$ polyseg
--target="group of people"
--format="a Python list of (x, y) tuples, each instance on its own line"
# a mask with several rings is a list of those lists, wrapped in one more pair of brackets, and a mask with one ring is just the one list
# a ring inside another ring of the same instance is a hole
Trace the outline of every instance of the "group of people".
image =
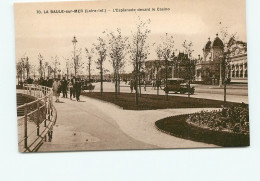
[(39, 85), (50, 87), (52, 87), (53, 91), (53, 95), (54, 95), (56, 99), (55, 102), (60, 102), (59, 99), (61, 92), (62, 94), (62, 98), (68, 98), (68, 90), (70, 93), (70, 97), (71, 101), (73, 96), (74, 99), (75, 97), (77, 101), (80, 101), (81, 85), (81, 81), (78, 77), (77, 79), (75, 76), (71, 79), (69, 79), (67, 80), (64, 76), (61, 80), (57, 78), (54, 78), (54, 81), (50, 80), (47, 76), (47, 79), (40, 78), (39, 83)]
[[(135, 80), (131, 79), (130, 80), (129, 84), (130, 86), (130, 90), (132, 94), (133, 92), (134, 89), (136, 92), (137, 85)], [(144, 80), (143, 79), (142, 83), (144, 87), (145, 92), (146, 90), (146, 81)]]

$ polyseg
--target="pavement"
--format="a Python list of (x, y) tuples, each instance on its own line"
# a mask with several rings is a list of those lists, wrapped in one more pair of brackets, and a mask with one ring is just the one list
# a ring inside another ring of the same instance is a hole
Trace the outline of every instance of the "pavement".
[[(224, 101), (224, 91), (223, 86), (221, 89), (219, 86), (194, 84), (190, 85), (195, 87), (195, 93), (190, 97), (218, 100)], [(230, 102), (236, 102), (240, 103), (245, 102), (243, 103), (248, 103), (248, 88), (247, 84), (237, 84), (232, 85), (228, 85), (227, 88), (226, 100)], [(110, 82), (104, 82), (104, 87), (103, 91), (106, 92), (114, 92), (114, 84)], [(142, 91), (141, 89), (142, 94), (157, 94), (157, 90), (151, 87), (146, 87), (146, 92), (142, 86)], [(122, 84), (121, 82), (120, 92), (123, 92), (130, 93), (130, 89), (129, 85), (128, 85), (123, 82)], [(99, 92), (100, 90), (100, 83), (94, 83), (95, 87), (94, 92)], [(175, 94), (171, 92), (170, 91), (169, 96), (178, 96), (187, 97), (187, 94)], [(159, 92), (160, 95), (165, 95), (164, 91), (160, 89)]]
[(58, 116), (56, 124), (53, 131), (53, 138), (51, 142), (45, 142), (38, 151), (40, 152), (57, 151), (72, 151), (95, 150), (112, 150), (145, 149), (177, 148), (218, 147), (215, 145), (207, 144), (179, 138), (163, 133), (155, 128), (155, 121), (170, 116), (197, 112), (203, 110), (213, 110), (211, 109), (174, 109), (152, 110), (138, 111), (124, 110), (117, 106), (103, 101), (81, 96), (81, 102), (60, 97), (61, 103), (54, 102), (54, 106), (56, 107)]

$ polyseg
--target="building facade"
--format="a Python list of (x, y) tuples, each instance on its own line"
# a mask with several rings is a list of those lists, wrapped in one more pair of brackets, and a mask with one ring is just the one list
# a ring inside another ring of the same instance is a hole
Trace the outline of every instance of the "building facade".
[(231, 79), (231, 82), (238, 83), (248, 83), (248, 77), (247, 58), (247, 43), (240, 41), (235, 41), (232, 45), (231, 47), (233, 51), (232, 52), (230, 56), (230, 64), (229, 71), (230, 69), (229, 75)]
[[(190, 60), (187, 54), (180, 52), (179, 52), (178, 56), (175, 56), (173, 61), (168, 61), (168, 72), (167, 77), (170, 78), (182, 78), (186, 80), (190, 79), (193, 80), (195, 79), (195, 60)], [(165, 79), (166, 70), (165, 67), (165, 61), (163, 60), (149, 60), (145, 62), (145, 71), (146, 79), (149, 80), (161, 79)]]
[(199, 83), (211, 84), (216, 85), (221, 85), (225, 76), (227, 78), (233, 83), (236, 82), (243, 83), (247, 83), (247, 47), (245, 42), (239, 41), (235, 41), (234, 39), (230, 39), (228, 43), (229, 48), (231, 53), (228, 56), (228, 63), (224, 73), (223, 61), (224, 51), (224, 45), (221, 39), (220, 39), (217, 34), (213, 42), (209, 39), (203, 49), (203, 56), (198, 58), (195, 68), (195, 81)]

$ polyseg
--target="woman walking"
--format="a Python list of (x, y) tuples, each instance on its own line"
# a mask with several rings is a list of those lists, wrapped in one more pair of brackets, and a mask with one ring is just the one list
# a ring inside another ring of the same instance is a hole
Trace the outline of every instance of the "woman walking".
[(70, 99), (72, 100), (73, 91), (73, 87), (72, 80), (70, 80), (68, 86), (70, 93)]
[(56, 102), (59, 102), (59, 98), (61, 90), (61, 85), (60, 81), (56, 78), (55, 77), (53, 84), (52, 89), (53, 87), (53, 93), (56, 99), (55, 103)]

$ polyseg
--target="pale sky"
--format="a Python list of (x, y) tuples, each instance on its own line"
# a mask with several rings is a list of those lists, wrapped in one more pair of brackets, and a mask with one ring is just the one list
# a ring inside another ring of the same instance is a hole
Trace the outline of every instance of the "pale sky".
[[(175, 36), (175, 49), (183, 50), (181, 45), (184, 40), (192, 41), (194, 45), (194, 50), (193, 57), (197, 57), (199, 53), (202, 56), (202, 49), (210, 36), (212, 41), (219, 32), (219, 22), (228, 27), (230, 33), (237, 33), (240, 40), (246, 41), (246, 23), (245, 0), (169, 0), (131, 1), (117, 1), (83, 2), (68, 2), (46, 3), (16, 3), (14, 9), (15, 13), (16, 61), (25, 56), (29, 57), (30, 62), (38, 66), (38, 56), (39, 52), (43, 56), (45, 60), (50, 60), (52, 56), (58, 56), (61, 63), (61, 70), (65, 65), (65, 58), (71, 58), (73, 54), (73, 46), (72, 41), (74, 34), (78, 40), (77, 47), (82, 49), (82, 61), (87, 61), (84, 51), (85, 47), (91, 48), (93, 44), (99, 36), (103, 36), (102, 32), (105, 30), (113, 31), (117, 28), (121, 28), (123, 36), (131, 36), (131, 32), (135, 30), (139, 15), (143, 21), (150, 19), (151, 21), (150, 25), (151, 33), (147, 42), (151, 44), (156, 43), (150, 50), (150, 54), (149, 59), (156, 59), (155, 47), (161, 42), (159, 37), (167, 33)], [(107, 13), (81, 13), (77, 14), (73, 13), (65, 14), (37, 14), (35, 10), (50, 10), (62, 10), (87, 9), (106, 9)], [(123, 8), (127, 9), (134, 8), (170, 8), (170, 11), (136, 12), (125, 12), (119, 13), (113, 12), (113, 8)], [(108, 58), (104, 66), (111, 71), (111, 67)], [(126, 72), (131, 71), (132, 66), (126, 66)], [(93, 68), (97, 67), (93, 63)], [(99, 71), (93, 71), (94, 74)]]

